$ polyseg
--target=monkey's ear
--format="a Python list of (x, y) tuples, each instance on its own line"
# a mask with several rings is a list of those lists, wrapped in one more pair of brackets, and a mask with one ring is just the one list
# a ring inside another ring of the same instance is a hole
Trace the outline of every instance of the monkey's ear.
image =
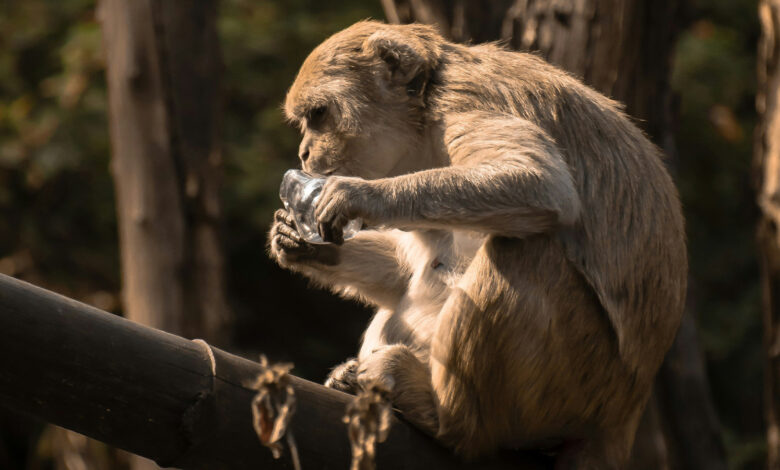
[(365, 53), (381, 58), (387, 68), (386, 79), (390, 85), (406, 87), (408, 92), (421, 93), (424, 89), (430, 75), (439, 64), (441, 37), (430, 28), (419, 25), (391, 27), (377, 31), (365, 40), (363, 47)]

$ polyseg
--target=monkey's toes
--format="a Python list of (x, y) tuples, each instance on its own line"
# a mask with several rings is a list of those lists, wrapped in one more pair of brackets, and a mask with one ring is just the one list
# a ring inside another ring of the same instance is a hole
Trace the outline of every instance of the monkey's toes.
[(329, 388), (352, 394), (356, 394), (359, 388), (357, 381), (358, 360), (354, 359), (350, 359), (334, 368), (329, 375), (324, 385)]

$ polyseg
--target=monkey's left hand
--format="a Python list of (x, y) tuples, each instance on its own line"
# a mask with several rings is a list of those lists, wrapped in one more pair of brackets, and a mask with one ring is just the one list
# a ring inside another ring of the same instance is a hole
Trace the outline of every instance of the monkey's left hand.
[(343, 244), (343, 228), (351, 220), (358, 218), (368, 220), (377, 221), (380, 204), (377, 193), (371, 181), (355, 177), (332, 176), (327, 178), (322, 191), (319, 202), (315, 210), (315, 217), (318, 223), (318, 232), (324, 241), (339, 244)]
[(315, 262), (324, 265), (329, 266), (338, 264), (340, 256), (339, 248), (332, 245), (312, 244), (303, 239), (298, 232), (291, 214), (286, 209), (278, 209), (274, 216), (275, 220), (268, 237), (270, 254), (279, 264), (285, 267), (290, 267), (295, 264)]

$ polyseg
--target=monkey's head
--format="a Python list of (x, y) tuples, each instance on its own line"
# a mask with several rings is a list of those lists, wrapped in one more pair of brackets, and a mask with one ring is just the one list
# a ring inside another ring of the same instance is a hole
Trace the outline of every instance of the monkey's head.
[(316, 173), (348, 175), (373, 178), (402, 174), (431, 166), (421, 147), (427, 127), (425, 111), (426, 89), (432, 74), (439, 64), (443, 40), (432, 27), (417, 25), (388, 25), (372, 21), (364, 21), (336, 34), (317, 47), (305, 61), (287, 95), (284, 107), (287, 118), (301, 129), (303, 136), (298, 153), (304, 169)]

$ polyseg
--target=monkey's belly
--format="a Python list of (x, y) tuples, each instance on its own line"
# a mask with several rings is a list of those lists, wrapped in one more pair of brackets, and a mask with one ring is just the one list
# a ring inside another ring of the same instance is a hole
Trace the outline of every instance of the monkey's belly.
[(431, 339), (435, 333), (437, 318), (444, 304), (465, 270), (485, 236), (443, 231), (426, 230), (407, 233), (403, 242), (405, 255), (413, 271), (407, 291), (393, 309), (383, 309), (377, 312), (366, 332), (359, 356), (363, 357), (380, 346), (391, 344), (404, 344), (410, 347), (424, 363), (428, 362)]
[(434, 334), (438, 315), (446, 298), (446, 286), (441, 286), (442, 293), (422, 301), (409, 293), (403, 297), (395, 309), (380, 309), (374, 317), (365, 333), (363, 343), (360, 351), (359, 358), (365, 357), (379, 347), (392, 344), (404, 344), (410, 347), (423, 363), (428, 363), (431, 340)]

